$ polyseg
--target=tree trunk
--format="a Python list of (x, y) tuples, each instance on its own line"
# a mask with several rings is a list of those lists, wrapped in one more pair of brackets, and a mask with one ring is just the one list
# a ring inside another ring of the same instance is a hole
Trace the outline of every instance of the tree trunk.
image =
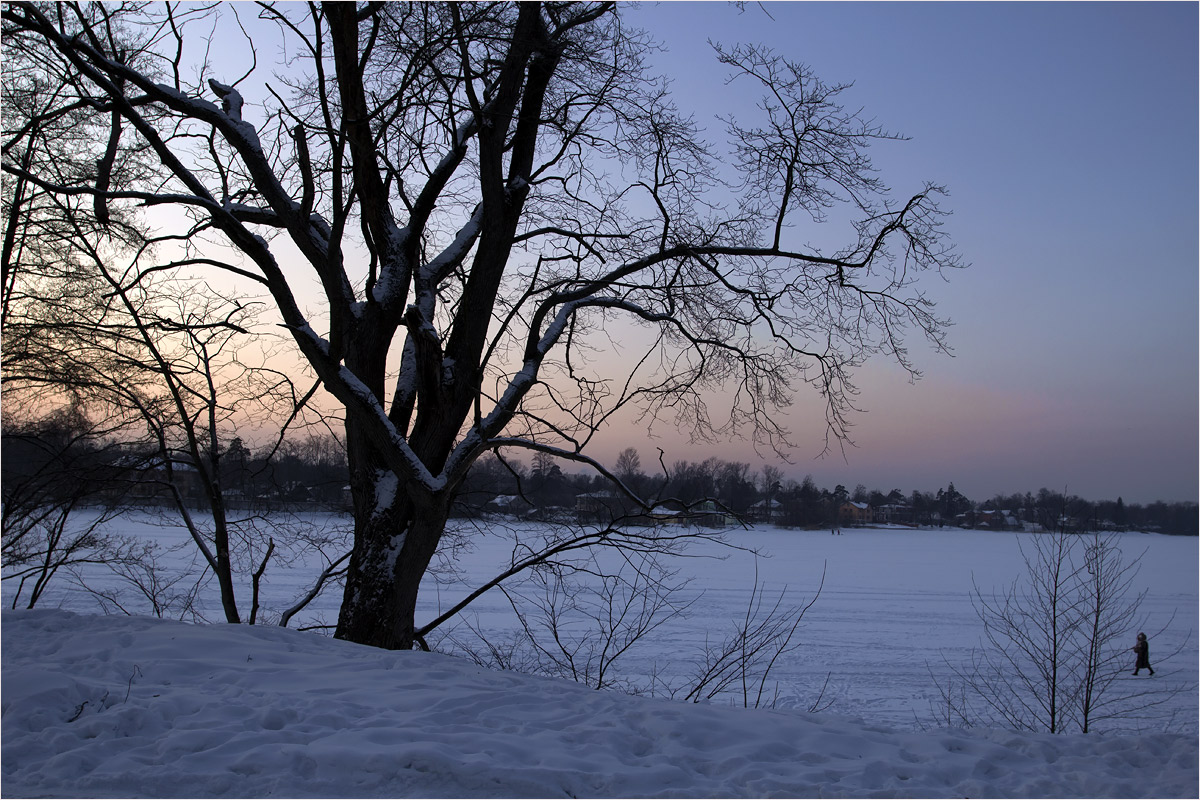
[(214, 536), (214, 546), (217, 563), (217, 575), (224, 614), (227, 622), (233, 624), (241, 624), (240, 615), (236, 603), (229, 543), (229, 532), (223, 503), (218, 502), (213, 505), (215, 527)]
[(446, 523), (445, 512), (438, 508), (414, 510), (409, 502), (401, 501), (404, 510), (394, 508), (355, 520), (355, 547), (347, 573), (344, 597), (335, 634), (336, 638), (386, 649), (412, 649), (414, 642), (415, 612), (420, 582), (433, 555)]
[(449, 515), (448, 493), (432, 494), (406, 485), (383, 466), (367, 438), (348, 419), (347, 429), (355, 523), (355, 543), (346, 577), (345, 591), (335, 634), (336, 638), (386, 649), (412, 649), (414, 642), (416, 600), (421, 580), (438, 546)]

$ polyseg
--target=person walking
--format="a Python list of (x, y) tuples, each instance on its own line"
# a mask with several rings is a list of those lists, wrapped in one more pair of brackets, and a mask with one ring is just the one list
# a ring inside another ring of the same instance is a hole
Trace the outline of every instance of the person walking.
[(1155, 673), (1149, 662), (1149, 655), (1148, 641), (1145, 633), (1139, 632), (1137, 635), (1136, 643), (1131, 649), (1136, 653), (1136, 658), (1135, 669), (1133, 673), (1135, 676), (1139, 674), (1140, 669), (1144, 668), (1148, 669), (1152, 677)]

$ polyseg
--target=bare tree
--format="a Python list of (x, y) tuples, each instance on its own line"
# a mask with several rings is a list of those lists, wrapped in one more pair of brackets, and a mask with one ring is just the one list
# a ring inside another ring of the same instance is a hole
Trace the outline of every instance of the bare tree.
[[(6, 25), (0, 45), (3, 49), (2, 114), (3, 134), (0, 151), (6, 172), (0, 207), (3, 217), (3, 239), (0, 248), (2, 303), (4, 386), (9, 390), (14, 372), (63, 373), (57, 358), (64, 349), (57, 335), (63, 319), (83, 308), (93, 308), (100, 289), (97, 278), (74, 255), (81, 237), (108, 254), (144, 242), (145, 224), (136, 210), (124, 205), (108, 205), (102, 194), (56, 193), (24, 176), (37, 175), (46, 181), (68, 184), (89, 183), (98, 187), (133, 182), (148, 175), (139, 143), (120, 136), (119, 117), (86, 101), (45, 64), (42, 54)], [(109, 48), (136, 62), (140, 56), (115, 28), (93, 33), (107, 41)]]
[[(107, 581), (101, 586), (81, 571), (75, 571), (72, 575), (73, 582), (95, 600), (105, 613), (121, 613), (129, 615), (148, 612), (159, 618), (171, 618), (196, 621), (204, 618), (198, 607), (199, 596), (212, 580), (212, 573), (206, 570), (180, 569), (167, 565), (164, 557), (180, 547), (164, 548), (157, 542), (140, 542), (128, 541), (128, 550), (119, 556), (107, 559), (104, 564), (119, 580), (115, 586)], [(132, 599), (123, 589), (132, 589)]]
[[(731, 620), (728, 634), (718, 643), (707, 642), (690, 666), (687, 653), (680, 653), (671, 675), (632, 676), (625, 664), (647, 637), (690, 612), (701, 596), (666, 563), (669, 555), (696, 554), (689, 548), (702, 542), (745, 551), (702, 529), (652, 528), (635, 531), (617, 525), (592, 531), (589, 536), (612, 539), (601, 553), (575, 528), (561, 527), (556, 534), (543, 525), (524, 535), (518, 525), (510, 531), (515, 541), (510, 567), (444, 611), (418, 634), (423, 640), (436, 630), (439, 636), (436, 647), (463, 655), (484, 666), (571, 679), (597, 689), (612, 688), (635, 694), (664, 694), (692, 702), (706, 702), (727, 697), (747, 707), (776, 706), (779, 686), (769, 692), (771, 674), (781, 658), (801, 647), (796, 635), (804, 617), (820, 596), (825, 573), (812, 597), (803, 605), (787, 605), (787, 586), (771, 602), (756, 576), (742, 619)], [(461, 612), (492, 588), (504, 593), (519, 627), (510, 636), (483, 629)], [(809, 707), (814, 711), (828, 708), (828, 677)], [(524, 576), (515, 586), (506, 587), (507, 579)]]
[[(679, 588), (670, 585), (671, 571), (662, 566), (665, 557), (686, 555), (690, 547), (699, 544), (736, 547), (725, 542), (718, 532), (699, 528), (629, 525), (629, 519), (619, 516), (604, 524), (588, 525), (538, 525), (529, 530), (514, 525), (507, 532), (513, 539), (511, 558), (494, 576), (475, 587), (416, 631), (415, 638), (425, 648), (425, 638), (465, 610), (480, 597), (515, 577), (527, 573), (541, 573), (540, 582), (550, 587), (547, 591), (557, 595), (571, 574), (595, 573), (605, 580), (614, 580), (623, 587), (638, 586), (640, 591), (629, 594), (630, 601), (658, 607), (661, 600), (676, 594)], [(619, 566), (606, 572), (596, 567), (596, 557), (591, 551), (603, 549)], [(457, 530), (455, 536), (447, 537), (449, 545), (470, 546), (462, 539), (462, 530)], [(453, 565), (442, 564), (443, 572), (454, 575)]]
[(640, 456), (636, 448), (628, 447), (621, 451), (616, 462), (615, 474), (628, 484), (631, 484), (641, 473), (641, 461)]
[(976, 587), (973, 597), (988, 647), (982, 653), (974, 687), (1010, 727), (1061, 733), (1069, 721), (1078, 689), (1070, 660), (1082, 616), (1080, 612), (1081, 599), (1076, 591), (1078, 575), (1070, 557), (1074, 537), (1061, 532), (1031, 538), (1028, 551), (1023, 543), (1019, 544), (1027, 568), (1025, 576), (1015, 580), (1003, 593), (987, 597)]
[(674, 572), (663, 567), (655, 553), (643, 553), (615, 569), (601, 567), (595, 560), (573, 567), (587, 573), (586, 586), (576, 584), (562, 567), (532, 573), (533, 591), (502, 589), (511, 602), (527, 646), (533, 651), (528, 662), (535, 672), (571, 679), (597, 689), (618, 688), (635, 693), (639, 687), (618, 669), (620, 663), (642, 640), (687, 610), (690, 602), (679, 597), (687, 582), (674, 583)]
[[(808, 383), (824, 397), (831, 440), (844, 440), (855, 391), (850, 374), (869, 354), (885, 353), (915, 373), (900, 335), (912, 327), (942, 349), (944, 324), (914, 283), (922, 274), (960, 265), (942, 235), (935, 186), (893, 203), (865, 153), (871, 142), (895, 137), (840, 103), (845, 87), (825, 85), (807, 68), (757, 47), (716, 49), (732, 78), (762, 92), (762, 121), (726, 120), (727, 157), (705, 143), (694, 120), (674, 107), (663, 83), (644, 68), (650, 38), (629, 27), (614, 3), (552, 3), (259, 5), (259, 17), (276, 25), (291, 60), (286, 73), (261, 90), (221, 65), (199, 60), (197, 18), (215, 15), (222, 31), (236, 37), (245, 7), (6, 4), (5, 31), (36, 52), (49, 83), (70, 87), (61, 100), (101, 110), (161, 163), (154, 180), (106, 183), (40, 175), (6, 161), (6, 173), (52, 195), (176, 207), (192, 219), (182, 234), (198, 247), (206, 237), (236, 250), (244, 261), (209, 265), (227, 277), (265, 289), (300, 351), (346, 412), (346, 437), (356, 530), (337, 636), (390, 649), (413, 645), (417, 588), (443, 536), (454, 493), (479, 455), (499, 447), (527, 448), (580, 462), (623, 485), (586, 452), (596, 433), (617, 410), (634, 405), (650, 420), (666, 415), (702, 439), (743, 432), (765, 446), (785, 448), (788, 436), (773, 411), (789, 402), (797, 384)], [(821, 221), (840, 202), (859, 215), (845, 247), (832, 254), (803, 249), (790, 229), (798, 217)], [(621, 340), (619, 322), (650, 331), (650, 346), (628, 354), (624, 376), (602, 373), (588, 357), (599, 341)], [(312, 316), (299, 298), (298, 257), (320, 284), (324, 305)], [(98, 34), (111, 28), (129, 32), (149, 58), (133, 63)], [(711, 419), (705, 393), (722, 386), (733, 391), (729, 419)]]
[(23, 419), (13, 406), (22, 405), (20, 393), (7, 395), (2, 437), (3, 449), (0, 514), (0, 556), (4, 581), (18, 584), (10, 597), (13, 608), (23, 601), (27, 608), (34, 608), (55, 576), (86, 564), (107, 563), (129, 557), (129, 543), (105, 532), (105, 525), (116, 513), (111, 494), (112, 487), (105, 457), (115, 428), (89, 420), (78, 403), (57, 409), (38, 419)]
[[(316, 386), (304, 393), (284, 372), (267, 366), (279, 353), (279, 338), (260, 329), (251, 333), (255, 304), (249, 298), (227, 298), (184, 273), (214, 262), (174, 234), (152, 236), (144, 215), (128, 203), (110, 202), (106, 190), (147, 177), (146, 139), (125, 135), (119, 112), (90, 103), (21, 36), (6, 25), (3, 158), (7, 171), (4, 196), (3, 363), (6, 420), (18, 405), (38, 406), (49, 397), (69, 397), (106, 421), (110, 449), (124, 443), (134, 455), (107, 463), (130, 479), (134, 497), (154, 483), (175, 506), (217, 584), (226, 621), (242, 620), (235, 594), (235, 572), (244, 573), (250, 590), (250, 621), (257, 619), (259, 587), (269, 559), (294, 546), (281, 526), (278, 537), (256, 536), (253, 521), (232, 517), (222, 458), (240, 426), (267, 419), (283, 434), (301, 418)], [(144, 64), (150, 50), (131, 30), (115, 24), (89, 29), (84, 25), (78, 31), (128, 64)], [(108, 552), (106, 562), (148, 598), (161, 570), (145, 550), (140, 561), (127, 552)], [(99, 534), (104, 515), (86, 530), (68, 534), (66, 513), (59, 514), (49, 543), (114, 541)], [(5, 502), (4, 533), (10, 545), (23, 537), (15, 516), (22, 504)], [(80, 496), (95, 497), (93, 482), (58, 471), (55, 478)], [(92, 193), (54, 192), (24, 175), (95, 188)], [(23, 484), (6, 481), (6, 496), (16, 499)], [(192, 505), (204, 506), (208, 524), (196, 518)]]
[[(300, 415), (313, 390), (299, 391), (288, 376), (265, 365), (271, 356), (271, 335), (259, 330), (252, 338), (253, 306), (226, 299), (193, 281), (164, 280), (138, 266), (153, 240), (148, 241), (134, 254), (131, 269), (116, 267), (117, 258), (96, 248), (72, 218), (66, 223), (75, 230), (70, 257), (87, 266), (94, 292), (87, 301), (59, 309), (51, 335), (59, 351), (52, 360), (5, 365), (8, 385), (71, 392), (109, 419), (123, 421), (131, 452), (119, 465), (140, 490), (155, 484), (177, 511), (218, 586), (225, 621), (242, 622), (235, 591), (236, 545), (243, 539), (242, 561), (259, 549), (258, 561), (243, 566), (256, 601), (258, 583), (275, 546), (266, 536), (261, 549), (238, 530), (245, 529), (232, 515), (221, 460), (238, 427), (254, 419), (277, 418), (284, 429)], [(204, 508), (200, 519), (192, 507)]]
[[(984, 645), (966, 665), (948, 665), (952, 678), (945, 684), (938, 682), (941, 706), (937, 716), (966, 726), (980, 721), (1024, 730), (1056, 733), (1093, 731), (1097, 722), (1132, 725), (1155, 720), (1155, 712), (1186, 687), (1168, 679), (1151, 685), (1118, 682), (1129, 665), (1128, 643), (1145, 620), (1139, 609), (1146, 592), (1131, 592), (1139, 559), (1124, 560), (1116, 534), (1074, 534), (1061, 530), (1033, 536), (1020, 546), (1026, 573), (1001, 592), (986, 597), (977, 586), (972, 597), (984, 629)], [(1166, 661), (1179, 652), (1182, 645), (1160, 659)]]
[[(1081, 618), (1075, 660), (1079, 662), (1077, 720), (1080, 731), (1088, 734), (1096, 723), (1117, 724), (1118, 720), (1153, 718), (1155, 712), (1184, 689), (1174, 681), (1148, 686), (1120, 682), (1129, 667), (1129, 641), (1137, 629), (1147, 623), (1140, 606), (1150, 590), (1135, 591), (1134, 582), (1138, 574), (1141, 555), (1127, 559), (1120, 549), (1121, 537), (1115, 533), (1095, 532), (1078, 536), (1079, 586)], [(1187, 636), (1176, 647), (1164, 650), (1159, 662), (1165, 662), (1182, 652)], [(1174, 620), (1169, 619), (1152, 631), (1156, 636), (1165, 632)]]
[[(776, 701), (767, 697), (766, 690), (772, 670), (781, 657), (799, 648), (800, 644), (795, 638), (804, 616), (816, 602), (823, 588), (825, 573), (812, 597), (803, 606), (784, 606), (788, 587), (781, 590), (773, 603), (767, 606), (766, 588), (759, 583), (756, 564), (756, 575), (743, 618), (719, 644), (706, 643), (701, 660), (685, 689), (671, 691), (673, 695), (694, 702), (711, 700), (723, 695), (733, 695), (745, 708), (774, 707)], [(828, 708), (823, 697), (828, 684), (828, 674), (821, 690), (810, 706), (811, 712)]]

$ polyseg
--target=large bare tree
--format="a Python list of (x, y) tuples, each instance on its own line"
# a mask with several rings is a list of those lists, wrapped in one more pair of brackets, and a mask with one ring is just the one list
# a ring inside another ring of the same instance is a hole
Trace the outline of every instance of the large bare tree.
[[(269, 293), (301, 353), (345, 410), (356, 538), (337, 629), (341, 638), (388, 648), (412, 647), (417, 588), (441, 540), (454, 492), (480, 454), (518, 446), (585, 463), (615, 480), (586, 449), (598, 429), (623, 406), (670, 417), (701, 437), (739, 431), (772, 448), (788, 446), (775, 413), (806, 382), (824, 396), (831, 438), (843, 439), (855, 392), (849, 373), (869, 355), (884, 352), (912, 370), (901, 336), (914, 328), (941, 349), (945, 324), (914, 285), (921, 274), (959, 265), (941, 233), (935, 186), (893, 203), (872, 169), (866, 148), (889, 133), (840, 104), (844, 87), (824, 84), (807, 68), (752, 45), (715, 50), (733, 78), (763, 94), (757, 120), (726, 119), (724, 147), (711, 146), (644, 63), (653, 43), (611, 3), (350, 3), (258, 5), (256, 24), (272, 21), (285, 43), (274, 79), (232, 73), (210, 49), (211, 36), (252, 38), (239, 23), (249, 7), (10, 3), (3, 10), (4, 33), (40, 54), (39, 65), (70, 101), (112, 116), (112, 133), (142, 144), (160, 162), (153, 179), (123, 183), (36, 174), (6, 160), (8, 175), (53, 195), (90, 197), (102, 205), (171, 206), (185, 213), (181, 232), (195, 249), (209, 243), (239, 252), (242, 262), (213, 259), (212, 270)], [(843, 248), (827, 253), (800, 247), (791, 226), (799, 220), (821, 221), (835, 204), (857, 212)], [(728, 418), (714, 420), (705, 399), (718, 387), (733, 398)], [(136, 42), (137, 63), (109, 44), (111, 29)], [(315, 277), (322, 297), (311, 307), (304, 286)], [(601, 356), (623, 346), (616, 367)]]

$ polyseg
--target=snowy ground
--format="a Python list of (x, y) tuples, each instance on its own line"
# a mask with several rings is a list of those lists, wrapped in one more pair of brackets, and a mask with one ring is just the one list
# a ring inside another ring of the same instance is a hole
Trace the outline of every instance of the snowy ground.
[[(1142, 557), (1135, 589), (1148, 591), (1142, 609), (1157, 673), (1151, 686), (1183, 689), (1148, 716), (1130, 716), (1103, 737), (1021, 735), (1003, 731), (947, 731), (936, 717), (937, 685), (979, 645), (980, 626), (970, 600), (973, 582), (986, 592), (1006, 586), (1023, 572), (1018, 535), (972, 531), (845, 530), (844, 535), (759, 528), (735, 533), (729, 539), (765, 555), (714, 549), (678, 563), (692, 607), (619, 659), (618, 675), (658, 696), (637, 698), (589, 690), (564, 682), (479, 669), (466, 660), (437, 654), (380, 652), (273, 626), (184, 626), (141, 618), (76, 616), (52, 609), (98, 613), (96, 599), (63, 580), (33, 612), (6, 612), (3, 621), (3, 795), (120, 796), (539, 796), (768, 795), (829, 796), (1197, 796), (1197, 538), (1122, 534), (1125, 557)], [(756, 579), (771, 602), (786, 585), (790, 605), (809, 601), (825, 571), (824, 588), (797, 631), (801, 647), (776, 663), (768, 686), (776, 711), (738, 711), (729, 695), (706, 707), (661, 699), (690, 676), (707, 641), (718, 640), (743, 617)], [(538, 536), (538, 528), (509, 530), (492, 523), (457, 555), (458, 576), (443, 575), (423, 588), (422, 622), (509, 562), (513, 536)], [(271, 621), (305, 590), (312, 565), (295, 561), (267, 570), (261, 620)], [(479, 600), (453, 633), (467, 641), (473, 625), (501, 645), (517, 626), (507, 599), (493, 591)], [(133, 514), (112, 523), (119, 532), (165, 543), (180, 542), (182, 533), (155, 515)], [(339, 595), (334, 591), (292, 621), (292, 628), (335, 618)], [(307, 515), (305, 522), (327, 533), (346, 520), (330, 515)], [(200, 596), (205, 617), (221, 619), (214, 586)], [(122, 589), (100, 571), (87, 577), (93, 588)], [(831, 706), (822, 715), (804, 713), (819, 695)], [(11, 604), (12, 583), (4, 583), (5, 608)]]
[(578, 684), (485, 669), (436, 653), (381, 651), (277, 627), (185, 624), (139, 617), (83, 616), (55, 609), (3, 614), (3, 796), (170, 797), (628, 797), (777, 796), (816, 797), (1196, 797), (1198, 784), (1196, 740), (1189, 734), (1150, 733), (1136, 737), (1020, 734), (1002, 731), (899, 731), (830, 714), (736, 709), (585, 690)]
[[(844, 535), (763, 527), (728, 533), (729, 542), (758, 550), (764, 557), (737, 550), (696, 547), (691, 552), (715, 557), (678, 559), (679, 580), (692, 579), (680, 599), (695, 600), (685, 616), (669, 622), (620, 658), (613, 674), (660, 696), (690, 680), (707, 643), (719, 642), (743, 619), (756, 578), (770, 603), (786, 588), (785, 605), (801, 605), (811, 599), (825, 572), (824, 587), (796, 634), (800, 647), (773, 666), (768, 687), (776, 707), (807, 709), (818, 699), (834, 713), (857, 716), (870, 723), (912, 729), (937, 725), (938, 682), (949, 683), (949, 664), (962, 664), (980, 644), (981, 626), (970, 599), (973, 583), (986, 593), (1006, 587), (1025, 572), (1018, 544), (1030, 535), (958, 530), (844, 529)], [(1150, 633), (1156, 684), (1186, 688), (1148, 718), (1122, 720), (1122, 732), (1167, 730), (1197, 732), (1197, 681), (1200, 670), (1197, 538), (1128, 533), (1119, 537), (1125, 558), (1142, 557), (1134, 590), (1145, 590), (1142, 629)], [(539, 527), (510, 528), (491, 520), (471, 537), (471, 546), (456, 552), (457, 575), (429, 579), (423, 589), (419, 623), (430, 619), (511, 562), (512, 537), (538, 535)], [(471, 627), (487, 632), (494, 645), (504, 646), (519, 627), (505, 595), (495, 590), (481, 597), (451, 630), (457, 640), (472, 643)], [(302, 561), (285, 568), (273, 562), (264, 579), (260, 620), (272, 621), (305, 590), (315, 571)], [(112, 522), (114, 531), (183, 547), (168, 557), (179, 561), (195, 551), (183, 531), (161, 516), (137, 512)], [(38, 606), (98, 613), (97, 600), (61, 579)], [(291, 622), (291, 628), (335, 620), (341, 591), (330, 591)], [(150, 608), (97, 567), (88, 580), (93, 586), (124, 592), (126, 607), (147, 614)], [(309, 526), (308, 535), (330, 536), (348, 520), (336, 515), (309, 514), (298, 520)], [(210, 584), (200, 598), (201, 609), (212, 622), (222, 619), (215, 585)], [(245, 616), (249, 592), (239, 585), (239, 601)], [(13, 583), (4, 582), (4, 607), (9, 607)], [(1184, 651), (1164, 663), (1161, 658), (1180, 646)], [(528, 586), (519, 590), (537, 598), (537, 590)]]

